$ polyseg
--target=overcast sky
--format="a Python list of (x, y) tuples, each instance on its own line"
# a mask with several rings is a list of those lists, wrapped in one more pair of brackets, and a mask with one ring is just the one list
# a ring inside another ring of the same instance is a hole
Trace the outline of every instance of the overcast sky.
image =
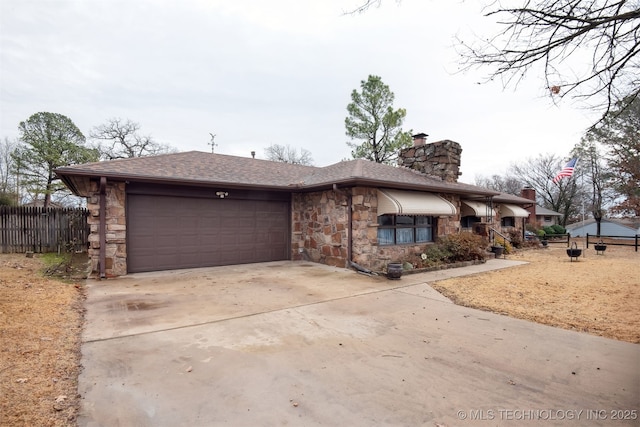
[(381, 6), (357, 15), (343, 15), (362, 1), (356, 0), (0, 0), (0, 139), (18, 137), (18, 123), (43, 110), (69, 116), (87, 137), (91, 128), (115, 117), (139, 122), (143, 133), (180, 150), (211, 151), (209, 133), (215, 134), (215, 152), (248, 157), (253, 149), (263, 159), (265, 147), (275, 143), (310, 150), (316, 166), (325, 166), (350, 157), (344, 125), (350, 94), (370, 74), (379, 75), (395, 94), (395, 107), (408, 110), (403, 129), (429, 133), (429, 142), (450, 138), (462, 145), (462, 182), (473, 183), (476, 175), (503, 174), (509, 165), (548, 152), (565, 158), (594, 118), (594, 114), (565, 100), (554, 106), (540, 76), (532, 75), (516, 88), (503, 89), (500, 83), (481, 84), (488, 70), (459, 74), (455, 35), (470, 40), (477, 36), (489, 36), (497, 28), (490, 18), (483, 18), (477, 1), (437, 0), (384, 0)]

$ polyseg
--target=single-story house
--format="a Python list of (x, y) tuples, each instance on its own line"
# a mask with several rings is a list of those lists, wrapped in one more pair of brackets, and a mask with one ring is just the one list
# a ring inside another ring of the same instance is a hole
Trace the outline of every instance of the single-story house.
[(535, 205), (536, 197), (536, 190), (530, 187), (526, 187), (521, 190), (521, 196), (534, 202), (524, 207), (530, 214), (527, 220), (527, 223), (536, 227), (541, 227), (559, 224), (562, 214), (551, 210), (536, 204)]
[(88, 198), (90, 231), (89, 248), (93, 271), (101, 277), (119, 276), (127, 273), (284, 260), (309, 260), (334, 266), (349, 267), (352, 262), (375, 271), (383, 271), (387, 264), (419, 252), (442, 236), (462, 231), (461, 218), (472, 216), (489, 227), (524, 227), (519, 220), (527, 213), (519, 206), (528, 201), (516, 196), (504, 197), (495, 191), (458, 182), (461, 148), (455, 141), (442, 141), (426, 144), (422, 133), (414, 139), (414, 146), (400, 152), (398, 168), (361, 159), (340, 162), (326, 167), (315, 167), (194, 151), (75, 165), (57, 169), (56, 173), (74, 194)]
[(562, 214), (538, 205), (536, 205), (535, 217), (537, 224), (543, 227), (555, 225), (559, 224)]
[[(616, 236), (633, 237), (640, 233), (640, 228), (634, 228), (631, 226), (614, 219), (603, 218), (601, 221), (601, 229), (600, 234), (604, 236)], [(582, 237), (588, 234), (593, 236), (597, 235), (597, 226), (596, 222), (593, 218), (589, 218), (566, 226), (566, 230), (574, 237)]]

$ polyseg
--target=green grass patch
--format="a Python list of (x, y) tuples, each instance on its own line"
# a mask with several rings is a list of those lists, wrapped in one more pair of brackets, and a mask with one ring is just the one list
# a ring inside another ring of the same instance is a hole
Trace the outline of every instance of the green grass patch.
[(39, 257), (43, 263), (46, 270), (47, 269), (68, 263), (70, 263), (71, 259), (71, 253), (59, 253), (61, 254), (55, 253), (44, 253), (39, 255)]

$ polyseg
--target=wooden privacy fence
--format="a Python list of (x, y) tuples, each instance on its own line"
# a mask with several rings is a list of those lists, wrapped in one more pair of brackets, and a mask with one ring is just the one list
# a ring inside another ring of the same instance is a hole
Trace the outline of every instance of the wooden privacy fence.
[(53, 208), (31, 207), (16, 207), (0, 206), (0, 253), (21, 253), (30, 252), (43, 253), (48, 252), (87, 251), (89, 228), (87, 222), (88, 210), (77, 208)]

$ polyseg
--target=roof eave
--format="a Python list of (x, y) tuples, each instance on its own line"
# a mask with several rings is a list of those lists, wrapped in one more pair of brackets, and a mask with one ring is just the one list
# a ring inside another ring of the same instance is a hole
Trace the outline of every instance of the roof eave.
[(408, 183), (401, 183), (390, 181), (356, 177), (352, 177), (347, 179), (337, 180), (333, 182), (320, 184), (316, 186), (302, 187), (306, 189), (316, 189), (319, 187), (323, 187), (331, 188), (334, 184), (345, 187), (357, 186), (380, 187), (393, 189), (406, 190), (427, 191), (441, 193), (449, 193), (461, 195), (484, 196), (491, 197), (500, 193), (489, 190), (483, 191), (468, 190), (463, 188), (452, 188), (444, 186), (432, 185), (421, 183), (414, 184)]
[[(494, 197), (500, 193), (490, 190), (478, 189), (452, 188), (448, 186), (432, 185), (421, 183), (406, 183), (359, 177), (344, 178), (308, 185), (303, 182), (278, 185), (268, 185), (257, 183), (243, 183), (219, 181), (206, 181), (180, 178), (178, 179), (130, 174), (59, 168), (55, 172), (76, 195), (87, 196), (88, 184), (80, 185), (79, 179), (88, 181), (101, 177), (105, 177), (109, 180), (121, 182), (129, 181), (170, 185), (186, 185), (206, 187), (220, 187), (242, 189), (255, 189), (275, 191), (303, 192), (320, 191), (330, 189), (335, 185), (342, 187), (367, 186), (406, 190), (427, 191), (441, 193), (449, 193), (474, 197)], [(83, 192), (81, 187), (85, 187)]]

